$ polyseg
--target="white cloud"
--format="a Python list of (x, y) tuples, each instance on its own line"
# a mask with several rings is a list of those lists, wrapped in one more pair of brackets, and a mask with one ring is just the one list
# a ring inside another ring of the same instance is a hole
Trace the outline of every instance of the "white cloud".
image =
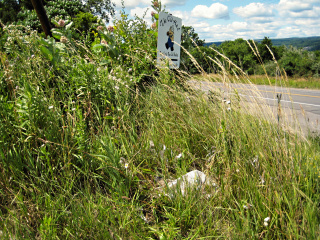
[[(185, 5), (186, 1), (187, 0), (162, 0), (161, 3), (166, 6), (172, 6), (170, 7), (175, 6), (180, 6)], [(150, 0), (149, 2), (151, 2)]]
[(137, 15), (137, 16), (142, 18), (145, 15), (146, 18), (150, 18), (151, 20), (151, 9), (147, 7), (144, 8), (138, 7), (135, 8), (130, 10), (130, 15), (133, 16)]
[(227, 6), (220, 3), (215, 3), (208, 7), (204, 5), (198, 5), (191, 11), (191, 15), (194, 17), (206, 18), (211, 19), (228, 19), (229, 17), (229, 13), (228, 8)]
[(267, 23), (272, 22), (275, 20), (271, 17), (253, 17), (248, 21), (258, 23)]
[[(199, 35), (200, 39), (204, 39), (208, 42), (213, 41), (233, 40), (240, 37), (246, 39), (258, 39), (266, 36), (271, 38), (312, 36), (319, 35), (320, 23), (320, 0), (279, 0), (277, 5), (272, 0), (256, 2), (233, 9), (232, 19), (236, 15), (242, 17), (242, 20), (230, 19), (232, 21), (212, 20), (215, 19), (229, 19), (229, 9), (226, 5), (231, 1), (225, 0), (226, 1), (218, 0), (214, 1), (212, 5), (196, 5), (199, 1), (194, 1), (195, 6), (192, 11), (187, 11), (182, 7), (177, 7), (185, 4), (187, 0), (162, 0), (162, 4), (167, 6), (165, 10), (182, 19), (183, 26), (192, 26)], [(126, 12), (130, 13), (130, 17), (134, 17), (135, 14), (141, 18), (148, 7), (149, 9), (144, 19), (151, 25), (151, 17), (150, 13), (152, 9), (150, 0), (125, 0), (124, 3), (126, 8)], [(121, 0), (115, 0), (113, 1), (121, 6)]]
[(260, 17), (264, 17), (273, 16), (273, 11), (272, 7), (262, 3), (250, 3), (249, 5), (242, 7), (234, 8), (233, 12), (240, 16), (245, 18)]
[(227, 25), (227, 29), (229, 29), (233, 32), (242, 31), (247, 31), (249, 30), (248, 23), (246, 22), (234, 22), (232, 23)]
[(292, 26), (287, 26), (289, 27), (282, 28), (278, 33), (276, 36), (276, 38), (285, 38), (301, 36), (302, 37), (306, 35), (304, 34), (303, 33), (300, 28)]
[(280, 10), (285, 10), (293, 12), (300, 12), (308, 10), (312, 10), (313, 8), (312, 3), (316, 2), (315, 1), (301, 0), (280, 0), (279, 5)]

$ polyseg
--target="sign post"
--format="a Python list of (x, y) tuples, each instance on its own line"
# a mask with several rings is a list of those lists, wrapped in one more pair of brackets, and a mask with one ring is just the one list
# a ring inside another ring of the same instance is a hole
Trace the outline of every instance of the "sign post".
[(180, 64), (180, 51), (181, 37), (182, 23), (182, 19), (173, 16), (169, 14), (164, 12), (159, 13), (158, 27), (158, 31), (157, 54), (157, 65), (160, 67), (164, 66), (169, 61), (169, 67), (175, 69), (179, 68)]

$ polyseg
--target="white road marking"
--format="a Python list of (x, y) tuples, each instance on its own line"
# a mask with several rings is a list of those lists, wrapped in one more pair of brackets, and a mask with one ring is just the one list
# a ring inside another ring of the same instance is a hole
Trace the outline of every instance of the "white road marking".
[[(307, 103), (296, 102), (284, 100), (279, 101), (282, 102), (284, 102), (297, 104), (304, 105), (319, 107), (320, 107), (320, 105), (311, 104)], [(253, 96), (241, 94), (238, 95), (243, 96), (245, 96), (255, 98), (265, 99), (268, 100), (277, 101), (277, 99), (270, 98), (260, 97)]]

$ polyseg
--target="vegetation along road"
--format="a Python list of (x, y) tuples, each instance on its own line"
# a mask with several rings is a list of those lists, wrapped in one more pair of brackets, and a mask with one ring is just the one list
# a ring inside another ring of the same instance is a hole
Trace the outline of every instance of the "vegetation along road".
[(213, 91), (220, 91), (226, 99), (230, 98), (230, 94), (237, 94), (243, 98), (241, 99), (247, 102), (253, 102), (261, 104), (261, 105), (266, 104), (274, 110), (277, 110), (278, 104), (278, 98), (280, 98), (280, 103), (284, 113), (292, 112), (289, 110), (294, 110), (297, 118), (301, 125), (309, 127), (313, 131), (320, 131), (320, 90), (315, 90), (277, 87), (264, 85), (242, 84), (235, 84), (229, 83), (227, 84), (214, 82), (200, 81), (190, 81), (190, 83), (197, 88), (199, 88), (206, 92)]

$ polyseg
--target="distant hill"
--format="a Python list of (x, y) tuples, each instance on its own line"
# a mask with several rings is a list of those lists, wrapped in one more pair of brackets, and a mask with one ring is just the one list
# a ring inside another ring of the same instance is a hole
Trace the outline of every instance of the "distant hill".
[[(274, 46), (280, 46), (284, 45), (287, 46), (291, 46), (299, 48), (303, 48), (310, 51), (320, 50), (320, 36), (316, 36), (314, 37), (292, 38), (291, 38), (271, 39), (272, 42)], [(209, 46), (213, 44), (214, 44), (217, 46), (222, 45), (220, 44), (224, 42), (209, 42), (204, 44), (205, 46)], [(260, 42), (263, 40), (262, 39), (258, 39), (254, 41)]]

